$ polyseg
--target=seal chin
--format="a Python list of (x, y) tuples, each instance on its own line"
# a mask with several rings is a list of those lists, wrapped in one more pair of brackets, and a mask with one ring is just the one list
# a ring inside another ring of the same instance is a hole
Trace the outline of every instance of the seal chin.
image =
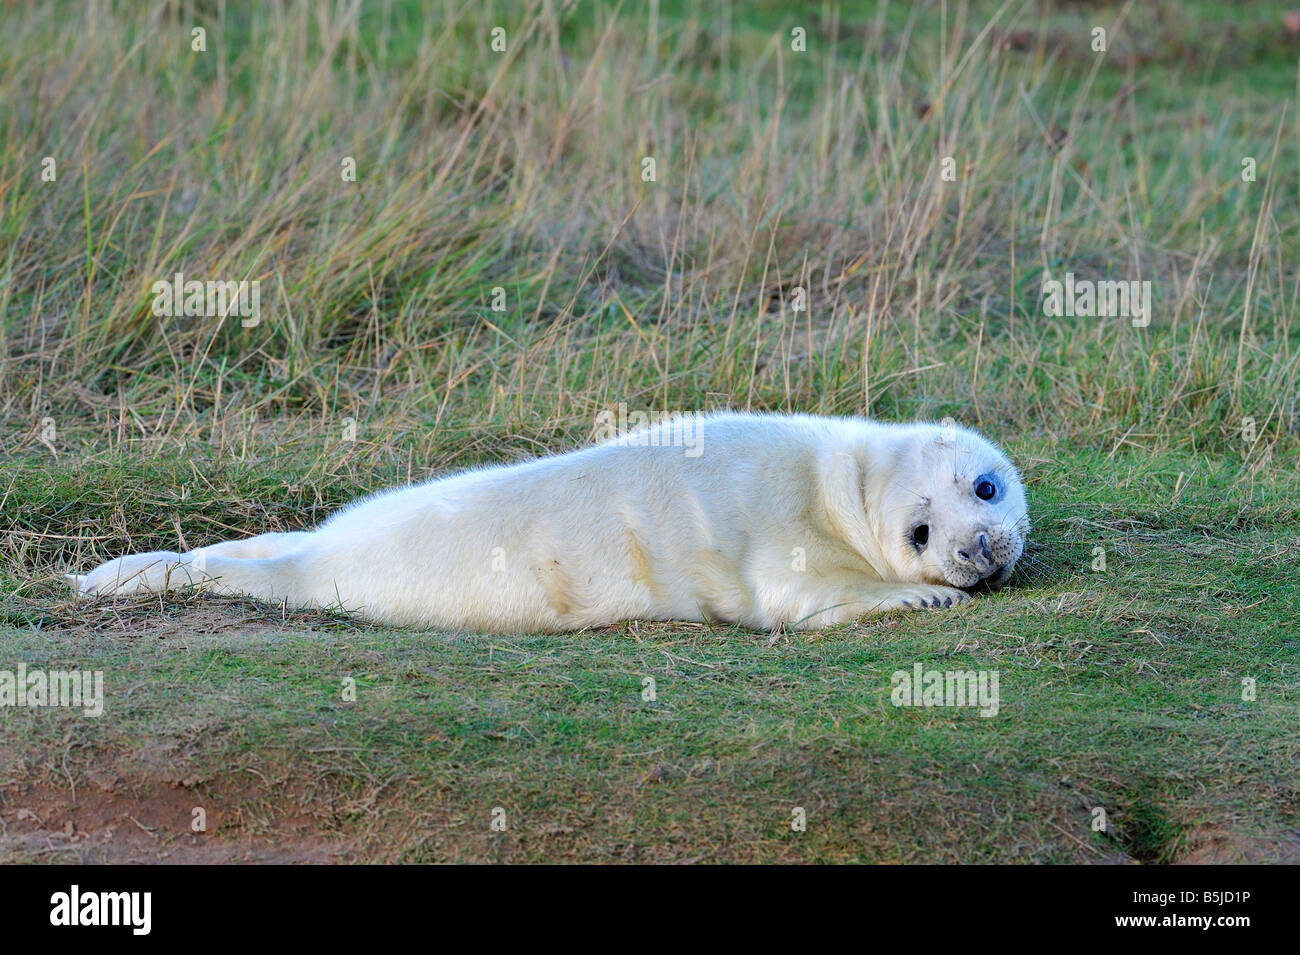
[(960, 569), (947, 572), (945, 575), (947, 585), (964, 589), (969, 589), (980, 583), (982, 579), (978, 572)]

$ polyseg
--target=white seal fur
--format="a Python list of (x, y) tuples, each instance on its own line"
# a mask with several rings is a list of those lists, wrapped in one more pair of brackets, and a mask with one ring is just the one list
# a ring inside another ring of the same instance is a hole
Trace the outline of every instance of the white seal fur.
[(356, 501), (310, 532), (274, 533), (179, 553), (162, 551), (117, 558), (71, 581), (82, 594), (110, 595), (197, 585), (300, 607), (338, 607), (370, 620), (389, 624), (508, 633), (572, 630), (637, 619), (733, 622), (755, 628), (822, 629), (890, 609), (954, 605), (970, 598), (965, 588), (1006, 579), (1022, 552), (1029, 525), (1021, 476), (1000, 449), (970, 430), (935, 424), (885, 424), (862, 419), (769, 414), (721, 413), (665, 422), (579, 450), (506, 466), (475, 469)]

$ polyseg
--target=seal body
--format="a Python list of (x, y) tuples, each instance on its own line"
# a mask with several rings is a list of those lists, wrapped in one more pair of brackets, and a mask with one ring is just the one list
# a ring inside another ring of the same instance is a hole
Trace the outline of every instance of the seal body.
[(336, 607), (381, 623), (507, 633), (572, 630), (634, 619), (710, 621), (760, 628), (823, 628), (889, 609), (954, 605), (970, 598), (964, 587), (1004, 580), (1021, 554), (1029, 527), (1023, 486), (1015, 467), (997, 447), (970, 430), (933, 424), (885, 424), (862, 419), (720, 412), (665, 421), (584, 449), (505, 466), (476, 469), (359, 500), (310, 532), (265, 535), (179, 553), (156, 552), (115, 559), (72, 581), (82, 593), (104, 595), (194, 585), (299, 606)]

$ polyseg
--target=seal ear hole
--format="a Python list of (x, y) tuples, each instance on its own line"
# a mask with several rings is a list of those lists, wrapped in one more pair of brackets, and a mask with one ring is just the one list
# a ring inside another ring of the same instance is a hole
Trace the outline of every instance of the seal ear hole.
[(921, 524), (914, 528), (912, 532), (912, 544), (919, 550), (924, 549), (928, 542), (929, 534), (929, 528), (928, 524)]

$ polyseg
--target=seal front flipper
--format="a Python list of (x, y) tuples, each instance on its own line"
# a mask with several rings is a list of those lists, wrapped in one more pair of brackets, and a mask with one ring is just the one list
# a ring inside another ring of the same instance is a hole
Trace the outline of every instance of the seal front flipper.
[[(954, 587), (920, 583), (859, 582), (840, 590), (825, 589), (814, 596), (804, 594), (798, 609), (774, 615), (783, 618), (782, 622), (797, 630), (814, 630), (856, 622), (862, 618), (896, 610), (941, 609), (953, 607), (971, 600), (971, 594)], [(775, 626), (777, 621), (763, 621), (764, 626)]]
[(881, 612), (893, 609), (947, 608), (972, 600), (971, 595), (967, 591), (948, 586), (924, 584), (900, 584), (890, 593), (882, 598)]

